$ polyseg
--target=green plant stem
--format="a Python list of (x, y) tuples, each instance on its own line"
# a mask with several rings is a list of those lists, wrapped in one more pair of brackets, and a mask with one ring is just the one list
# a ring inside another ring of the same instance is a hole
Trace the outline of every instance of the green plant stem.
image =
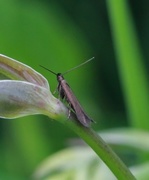
[(81, 125), (81, 124), (74, 120), (65, 120), (61, 121), (62, 119), (59, 121), (64, 124), (71, 129), (81, 138), (93, 149), (96, 153), (105, 163), (113, 173), (119, 180), (124, 180), (128, 179), (131, 180), (135, 180), (135, 178), (126, 166), (120, 159), (113, 151), (102, 139), (99, 135), (90, 128), (87, 128)]
[(130, 10), (128, 4), (127, 0), (119, 0), (121, 1), (113, 0), (107, 0), (107, 9), (109, 14), (109, 18), (111, 26), (111, 30), (113, 38), (114, 44), (114, 48), (116, 53), (117, 59), (118, 68), (120, 76), (124, 94), (124, 98), (126, 105), (128, 117), (132, 126), (135, 127), (149, 130), (148, 116), (149, 118), (149, 106), (148, 83), (146, 70), (143, 63), (143, 59), (138, 40), (136, 32)]

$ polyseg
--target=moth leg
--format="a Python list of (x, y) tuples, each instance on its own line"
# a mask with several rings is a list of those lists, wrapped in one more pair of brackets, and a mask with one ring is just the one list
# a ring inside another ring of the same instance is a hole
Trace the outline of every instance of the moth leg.
[(58, 92), (57, 88), (53, 91), (53, 95)]
[(70, 104), (69, 102), (67, 107), (68, 109), (68, 118), (69, 120), (71, 116), (71, 112), (72, 113), (76, 114), (74, 110), (72, 108), (71, 102)]
[(58, 99), (63, 99), (61, 93), (62, 95), (62, 88), (60, 83), (59, 83), (55, 91), (59, 92), (58, 93)]
[(68, 109), (68, 119), (70, 119), (71, 113), (71, 109), (69, 107)]
[(60, 83), (58, 86), (59, 98), (59, 99), (64, 100), (66, 98), (65, 93), (62, 86), (61, 85)]
[(59, 94), (58, 91), (59, 93), (58, 89), (59, 87), (59, 83), (53, 93), (54, 96), (55, 93)]

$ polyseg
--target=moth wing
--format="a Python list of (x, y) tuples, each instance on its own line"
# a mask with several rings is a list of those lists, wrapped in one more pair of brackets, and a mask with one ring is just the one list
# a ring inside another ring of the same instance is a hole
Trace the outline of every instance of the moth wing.
[(70, 105), (71, 107), (74, 111), (77, 117), (77, 118), (80, 122), (82, 124), (86, 127), (89, 127), (90, 126), (90, 122), (93, 121), (93, 120), (88, 117), (84, 111), (76, 97), (70, 87), (66, 82), (65, 85), (63, 87), (63, 91), (65, 92), (65, 96), (67, 101)]

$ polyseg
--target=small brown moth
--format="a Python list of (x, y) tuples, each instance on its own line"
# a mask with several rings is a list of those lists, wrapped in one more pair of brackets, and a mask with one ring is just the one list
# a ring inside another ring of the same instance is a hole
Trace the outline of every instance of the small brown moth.
[(88, 117), (81, 106), (79, 102), (75, 96), (73, 92), (68, 84), (64, 78), (63, 75), (83, 65), (87, 63), (93, 59), (94, 57), (90, 59), (71, 69), (62, 74), (63, 73), (56, 73), (52, 71), (41, 65), (40, 66), (45, 69), (52, 73), (53, 74), (57, 76), (58, 86), (58, 91), (61, 98), (61, 99), (65, 99), (69, 105), (70, 107), (70, 111), (73, 111), (76, 115), (77, 118), (80, 123), (86, 127), (89, 127), (91, 122), (94, 121)]

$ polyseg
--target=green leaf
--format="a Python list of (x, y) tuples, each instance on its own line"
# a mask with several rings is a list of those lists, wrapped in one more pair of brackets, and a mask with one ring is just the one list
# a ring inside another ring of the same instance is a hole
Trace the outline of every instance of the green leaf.
[[(62, 180), (68, 177), (74, 180), (80, 179), (84, 180), (96, 180), (100, 179), (105, 180), (109, 179), (112, 180), (117, 180), (114, 176), (103, 161), (97, 157), (97, 155), (87, 147), (81, 146), (74, 146), (76, 147), (67, 148), (59, 152), (58, 152), (47, 158), (38, 166), (33, 176), (35, 180), (36, 179), (40, 180), (53, 179)], [(108, 143), (113, 145), (117, 149), (118, 153), (122, 152), (124, 148), (121, 147), (126, 147), (132, 150), (128, 151), (134, 153), (141, 150), (148, 152), (149, 147), (147, 142), (146, 144), (146, 139), (148, 139), (149, 134), (148, 132), (132, 129), (122, 128), (124, 129), (112, 129), (114, 130), (100, 132), (100, 134)], [(149, 163), (139, 163), (139, 161), (137, 166), (134, 165), (130, 167), (131, 170), (137, 179), (148, 179), (148, 175)], [(130, 155), (125, 155), (125, 158), (130, 158)], [(141, 142), (141, 147), (139, 146)]]

